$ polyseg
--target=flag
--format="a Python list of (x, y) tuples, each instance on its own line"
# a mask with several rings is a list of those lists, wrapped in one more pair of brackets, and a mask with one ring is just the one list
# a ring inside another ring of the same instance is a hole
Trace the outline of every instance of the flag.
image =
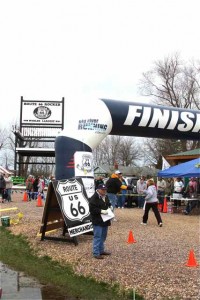
[(164, 157), (162, 155), (162, 170), (168, 169), (170, 166), (170, 165)]

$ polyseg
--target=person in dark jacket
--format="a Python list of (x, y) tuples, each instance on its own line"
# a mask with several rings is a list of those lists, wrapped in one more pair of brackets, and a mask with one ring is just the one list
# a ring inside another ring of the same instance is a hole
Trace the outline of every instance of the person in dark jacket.
[[(129, 190), (133, 189), (129, 186), (125, 185), (122, 184), (122, 179), (121, 181), (122, 175), (122, 173), (118, 170), (113, 173), (107, 181), (106, 184), (107, 190), (107, 194), (110, 202), (113, 208), (113, 211), (116, 206), (118, 200), (117, 195), (121, 190)], [(115, 219), (114, 219), (115, 221), (117, 220)]]
[(100, 184), (92, 197), (90, 198), (89, 203), (89, 207), (91, 216), (91, 220), (93, 225), (93, 254), (94, 258), (99, 259), (103, 259), (105, 254), (106, 255), (110, 255), (111, 253), (104, 250), (104, 244), (107, 236), (108, 228), (111, 224), (110, 220), (104, 222), (101, 216), (101, 214), (105, 214), (104, 215), (108, 214), (108, 208), (112, 206), (111, 205), (108, 198), (106, 194), (107, 190), (106, 186), (104, 184)]
[(3, 197), (4, 191), (6, 188), (6, 182), (4, 177), (3, 174), (0, 173), (0, 198), (2, 203), (4, 203)]
[(36, 176), (33, 182), (33, 188), (32, 199), (36, 200), (38, 195), (38, 190), (39, 178), (40, 177)]

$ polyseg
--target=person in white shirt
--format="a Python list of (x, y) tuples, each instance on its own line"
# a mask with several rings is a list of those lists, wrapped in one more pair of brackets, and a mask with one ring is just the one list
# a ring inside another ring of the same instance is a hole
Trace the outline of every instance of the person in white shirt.
[[(179, 194), (179, 195), (183, 193), (184, 189), (184, 184), (181, 178), (177, 178), (174, 183), (174, 192), (175, 194)], [(174, 206), (176, 207), (181, 206), (181, 201), (179, 200), (174, 200)]]
[(145, 180), (145, 178), (146, 177), (142, 176), (141, 177), (137, 182), (137, 187), (136, 185), (138, 197), (138, 206), (139, 208), (143, 208), (145, 200), (144, 197), (145, 197), (144, 192), (147, 188), (147, 184)]

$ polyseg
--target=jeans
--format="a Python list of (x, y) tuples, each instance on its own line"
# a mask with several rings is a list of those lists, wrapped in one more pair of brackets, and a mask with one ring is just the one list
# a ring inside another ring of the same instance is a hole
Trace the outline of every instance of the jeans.
[(144, 196), (140, 195), (138, 195), (138, 206), (139, 208), (143, 208), (145, 200), (144, 201)]
[(107, 193), (107, 195), (109, 199), (111, 205), (112, 205), (113, 209), (113, 211), (116, 206), (118, 198), (117, 198), (116, 194), (111, 193)]
[(7, 191), (7, 201), (10, 202), (11, 200), (11, 196), (12, 192), (11, 188), (8, 188)]
[(98, 256), (102, 253), (104, 252), (104, 243), (106, 239), (107, 236), (108, 226), (103, 227), (98, 225), (93, 225), (93, 235), (94, 233), (93, 242), (93, 254), (94, 256)]
[(118, 196), (118, 199), (117, 206), (121, 208), (124, 207), (126, 199), (126, 195), (127, 191), (126, 190), (122, 190), (121, 193), (122, 194)]

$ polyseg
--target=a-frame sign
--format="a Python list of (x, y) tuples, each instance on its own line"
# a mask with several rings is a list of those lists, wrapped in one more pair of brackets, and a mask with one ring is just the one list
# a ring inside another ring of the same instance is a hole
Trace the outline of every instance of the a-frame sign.
[[(58, 181), (54, 181), (49, 184), (47, 194), (44, 210), (42, 221), (42, 225), (40, 229), (41, 236), (41, 240), (55, 240), (73, 242), (76, 246), (78, 243), (77, 235), (84, 234), (93, 230), (92, 224), (90, 220), (90, 216), (88, 198), (84, 186), (83, 182), (81, 178), (76, 178), (74, 179), (70, 179)], [(58, 228), (62, 228), (62, 233), (63, 237), (47, 236), (46, 233), (50, 231)], [(66, 238), (65, 234), (68, 234), (68, 238)]]

